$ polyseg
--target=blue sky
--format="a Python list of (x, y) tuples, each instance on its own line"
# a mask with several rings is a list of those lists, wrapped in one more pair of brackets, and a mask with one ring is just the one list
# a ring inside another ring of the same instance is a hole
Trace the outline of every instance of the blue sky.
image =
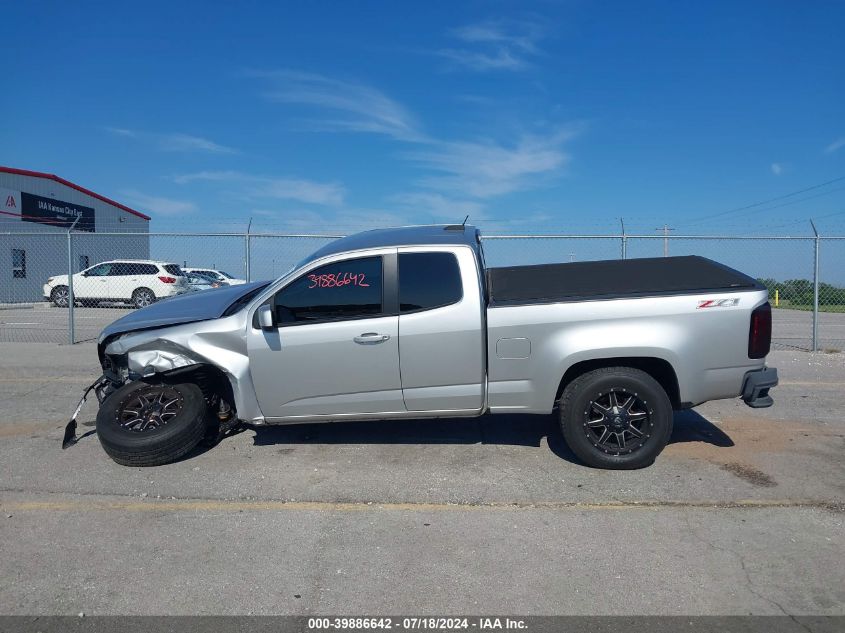
[(807, 217), (816, 217), (822, 232), (845, 234), (845, 180), (736, 212), (731, 211), (845, 176), (845, 5), (841, 2), (489, 2), (207, 3), (193, 2), (97, 3), (20, 2), (4, 4), (4, 63), (0, 164), (55, 173), (153, 215), (152, 230), (242, 230), (251, 216), (257, 229), (341, 233), (373, 226), (462, 220), (465, 215), (488, 232), (614, 232), (622, 215), (630, 232), (651, 233), (664, 222), (684, 233), (808, 234)]

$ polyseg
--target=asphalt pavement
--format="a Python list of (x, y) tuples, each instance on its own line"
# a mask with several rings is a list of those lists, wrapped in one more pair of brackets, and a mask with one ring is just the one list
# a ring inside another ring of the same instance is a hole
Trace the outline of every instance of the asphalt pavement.
[[(146, 469), (117, 466), (103, 453), (94, 433), (64, 452), (59, 448), (63, 427), (83, 388), (98, 375), (94, 345), (0, 343), (0, 566), (0, 614), (451, 614), (845, 614), (845, 556), (845, 422), (840, 410), (845, 381), (845, 355), (776, 351), (768, 359), (782, 375), (772, 409), (753, 410), (736, 401), (719, 401), (677, 415), (671, 443), (653, 466), (635, 472), (600, 471), (580, 465), (562, 441), (554, 417), (488, 416), (480, 419), (328, 424), (249, 429), (172, 465)], [(80, 417), (82, 434), (92, 429), (96, 405), (88, 404)]]

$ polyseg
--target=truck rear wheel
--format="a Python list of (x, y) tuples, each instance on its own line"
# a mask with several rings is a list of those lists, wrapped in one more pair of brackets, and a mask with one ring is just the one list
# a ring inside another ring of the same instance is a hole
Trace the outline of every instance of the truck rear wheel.
[(194, 383), (166, 384), (151, 384), (143, 382), (131, 382), (118, 389), (103, 402), (97, 415), (96, 428), (103, 449), (118, 464), (132, 466), (155, 466), (175, 461), (189, 452), (198, 444), (205, 434), (208, 408), (201, 389)]
[(560, 399), (559, 413), (564, 437), (571, 450), (587, 465), (607, 469), (635, 469), (650, 465), (665, 447), (672, 432), (673, 412), (671, 402), (664, 389), (652, 376), (641, 370), (628, 367), (610, 367), (597, 369), (583, 374), (567, 385)]

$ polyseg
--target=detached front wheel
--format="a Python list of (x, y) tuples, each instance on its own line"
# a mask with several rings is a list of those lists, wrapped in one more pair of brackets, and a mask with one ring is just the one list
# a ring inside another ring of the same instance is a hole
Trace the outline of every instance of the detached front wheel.
[(673, 412), (671, 402), (662, 386), (646, 372), (628, 367), (610, 367), (587, 372), (574, 380), (566, 387), (560, 401), (560, 418), (564, 437), (571, 450), (587, 465), (608, 469), (635, 469), (651, 465), (666, 445), (672, 432)]
[(205, 435), (208, 408), (200, 388), (192, 383), (170, 384), (150, 384), (143, 382), (131, 382), (111, 394), (102, 404), (97, 415), (96, 428), (103, 449), (118, 464), (130, 466), (153, 466), (166, 464), (177, 460), (192, 450)]

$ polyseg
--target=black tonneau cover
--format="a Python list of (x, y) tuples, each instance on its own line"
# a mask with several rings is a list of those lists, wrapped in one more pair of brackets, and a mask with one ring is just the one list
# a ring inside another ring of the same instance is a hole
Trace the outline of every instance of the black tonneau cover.
[(764, 288), (755, 279), (709, 259), (698, 256), (673, 257), (566, 263), (495, 268), (486, 269), (490, 305), (503, 305), (573, 301), (584, 299), (603, 299), (681, 294), (694, 294), (713, 291), (731, 291)]

